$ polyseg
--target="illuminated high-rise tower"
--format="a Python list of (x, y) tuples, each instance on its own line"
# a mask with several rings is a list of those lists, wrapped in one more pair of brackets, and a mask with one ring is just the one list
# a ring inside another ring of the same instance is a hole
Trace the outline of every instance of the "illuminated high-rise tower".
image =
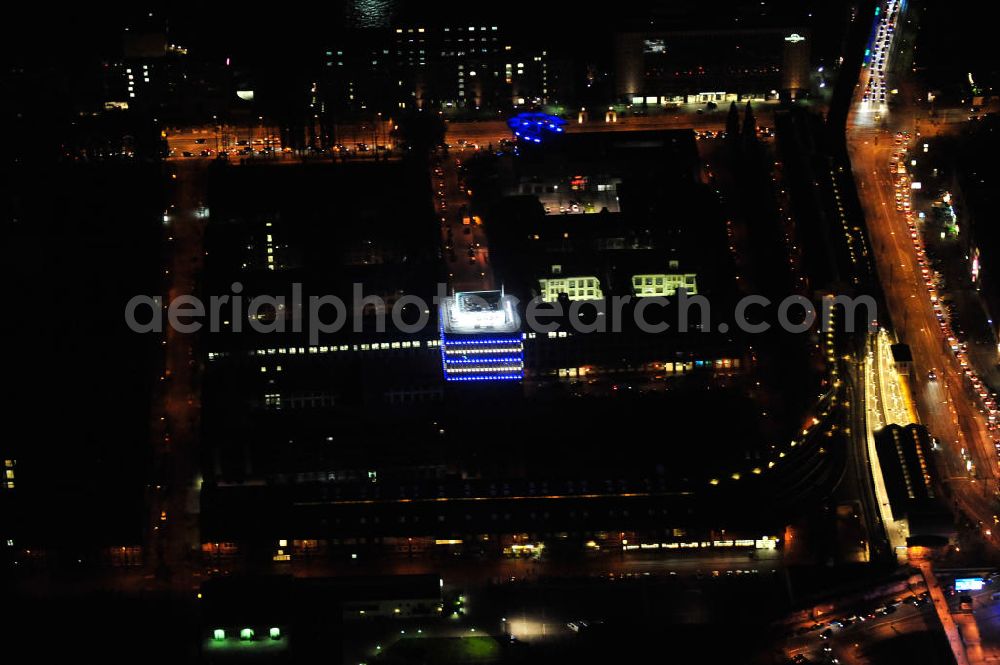
[(500, 289), (491, 291), (458, 292), (443, 301), (440, 306), (441, 348), (443, 370), (446, 381), (518, 381), (523, 378), (524, 358), (520, 318), (514, 306), (514, 300)]

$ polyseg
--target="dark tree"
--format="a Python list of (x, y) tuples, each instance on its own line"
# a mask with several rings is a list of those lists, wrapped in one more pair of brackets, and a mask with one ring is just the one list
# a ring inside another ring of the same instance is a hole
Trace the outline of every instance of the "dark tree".
[(439, 114), (417, 111), (401, 118), (398, 122), (397, 134), (405, 149), (423, 155), (435, 148), (444, 144), (445, 130), (445, 123)]
[(728, 112), (726, 127), (726, 143), (733, 152), (738, 151), (740, 140), (740, 122), (739, 111), (735, 101), (733, 101)]
[(752, 109), (751, 103), (748, 101), (746, 106), (742, 134), (742, 140), (745, 147), (748, 151), (752, 151), (756, 150), (757, 144), (757, 124), (755, 116)]

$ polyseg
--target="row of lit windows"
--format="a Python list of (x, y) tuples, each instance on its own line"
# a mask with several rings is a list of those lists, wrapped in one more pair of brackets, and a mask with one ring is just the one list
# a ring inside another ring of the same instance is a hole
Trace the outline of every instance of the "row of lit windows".
[(720, 358), (719, 359), (658, 362), (640, 367), (596, 367), (592, 366), (565, 368), (560, 368), (548, 371), (548, 374), (564, 378), (582, 377), (597, 374), (616, 374), (633, 372), (639, 369), (646, 371), (662, 372), (668, 374), (685, 373), (702, 368), (721, 370), (737, 369), (742, 365), (739, 358)]
[[(634, 513), (628, 509), (609, 509), (605, 510), (569, 510), (562, 513), (570, 518), (588, 518), (592, 515), (601, 515), (629, 517)], [(542, 512), (530, 511), (513, 514), (509, 512), (499, 513), (490, 513), (488, 517), (492, 521), (517, 519), (527, 517), (532, 520), (543, 519), (549, 519), (553, 516), (547, 511)], [(397, 516), (395, 521), (401, 524), (406, 523), (419, 523), (423, 520), (421, 515)], [(742, 546), (749, 546), (756, 541), (743, 540), (739, 541), (715, 541), (715, 547), (729, 547), (738, 542)], [(378, 517), (357, 516), (357, 524), (381, 524), (384, 520)], [(646, 514), (651, 516), (659, 514), (668, 515), (668, 509), (659, 509), (650, 508), (644, 511), (636, 511), (638, 515)], [(462, 518), (460, 514), (444, 515), (438, 514), (435, 519), (440, 523)], [(473, 521), (473, 519), (487, 519), (487, 514), (477, 515), (466, 513), (464, 517), (465, 521)], [(335, 524), (355, 522), (353, 518), (335, 518)], [(698, 547), (698, 543), (692, 544), (679, 544), (678, 547)], [(703, 541), (701, 547), (712, 547), (712, 542)], [(768, 545), (757, 545), (763, 547), (772, 548)]]
[[(440, 340), (431, 340), (425, 341), (416, 340), (412, 341), (371, 343), (333, 346), (285, 347), (252, 350), (247, 353), (251, 356), (274, 355), (299, 355), (335, 353), (333, 352), (392, 350), (403, 349), (432, 348), (440, 346)], [(228, 356), (227, 352), (208, 352), (209, 361)]]
[(318, 392), (313, 393), (304, 393), (282, 398), (281, 393), (268, 393), (264, 395), (264, 403), (265, 407), (276, 409), (281, 409), (285, 407), (293, 409), (302, 408), (311, 408), (332, 406), (336, 405), (334, 396), (326, 393)]
[(919, 462), (926, 492), (931, 499), (935, 496), (932, 488), (932, 482), (927, 462), (925, 458), (919, 435), (917, 430), (913, 429), (911, 432), (914, 442), (916, 452)]
[[(438, 348), (441, 344), (440, 339), (423, 341), (419, 340), (399, 342), (389, 342), (333, 346), (294, 347), (261, 349), (253, 350), (248, 352), (249, 356), (272, 355), (298, 355), (330, 353), (340, 351), (367, 351), (428, 348)], [(475, 354), (484, 353), (517, 353), (523, 348), (519, 346), (479, 348), (446, 348), (445, 353), (451, 355)], [(565, 338), (570, 335), (565, 331), (550, 331), (544, 335), (550, 339)], [(229, 356), (228, 352), (209, 352), (207, 358), (211, 361)], [(521, 334), (523, 339), (537, 339), (537, 332), (529, 332)]]
[(684, 287), (688, 294), (697, 294), (696, 274), (660, 274), (658, 275), (634, 275), (632, 279), (633, 289), (637, 295), (674, 295), (678, 288)]
[[(599, 299), (604, 297), (599, 281), (596, 277), (588, 276), (560, 278), (553, 279), (549, 278), (539, 280), (544, 301), (551, 302), (558, 300), (559, 296), (565, 293), (570, 300)], [(559, 274), (561, 267), (553, 266), (553, 272)]]
[(603, 298), (602, 292), (598, 289), (595, 297), (595, 289), (582, 289), (578, 290), (573, 288), (563, 290), (553, 287), (549, 287), (545, 300), (548, 301), (557, 300), (561, 293), (566, 293), (570, 300), (587, 297), (594, 298)]
[[(269, 230), (266, 236), (266, 246), (267, 266), (269, 270), (275, 270), (274, 253), (273, 236)], [(273, 225), (272, 222), (268, 222), (264, 225), (270, 230)]]
[(911, 500), (916, 498), (908, 467), (906, 462), (902, 444), (899, 439), (899, 432), (893, 428), (892, 433), (894, 444), (899, 461), (908, 496)]
[[(411, 34), (415, 32), (419, 34), (425, 33), (425, 29), (421, 27), (416, 28), (411, 28), (405, 29), (406, 33)], [(472, 26), (468, 26), (468, 32), (476, 32), (476, 27)], [(396, 28), (396, 33), (401, 34), (405, 32), (403, 28)], [(498, 26), (491, 26), (490, 31), (498, 31)], [(451, 28), (446, 27), (442, 29), (445, 32), (450, 32)], [(487, 31), (487, 27), (481, 27), (480, 31)], [(455, 32), (463, 30), (461, 28), (455, 28)]]
[(521, 371), (524, 367), (523, 363), (514, 363), (510, 364), (469, 367), (453, 367), (449, 366), (445, 371), (449, 374), (478, 374), (494, 372), (499, 372), (503, 373), (510, 372)]
[(518, 346), (506, 347), (467, 348), (456, 348), (458, 349), (446, 348), (445, 355), (458, 355), (460, 356), (470, 354), (514, 354), (522, 352), (522, 348), (519, 344)]
[[(130, 67), (126, 71), (128, 82), (128, 89), (129, 95), (132, 99), (136, 96), (134, 91), (135, 78)], [(143, 81), (146, 83), (150, 83), (148, 65), (142, 65), (143, 71)]]

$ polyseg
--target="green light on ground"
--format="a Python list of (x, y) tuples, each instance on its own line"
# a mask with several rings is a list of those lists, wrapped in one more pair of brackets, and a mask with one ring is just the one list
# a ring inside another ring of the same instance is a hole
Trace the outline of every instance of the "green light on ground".
[(225, 640), (226, 636), (224, 629), (214, 629), (213, 634), (213, 638), (220, 641)]
[(246, 641), (250, 641), (254, 639), (254, 633), (253, 629), (249, 628), (243, 628), (240, 632), (240, 639)]
[(281, 635), (281, 630), (277, 627), (271, 627), (269, 631), (269, 635), (272, 640), (280, 639)]

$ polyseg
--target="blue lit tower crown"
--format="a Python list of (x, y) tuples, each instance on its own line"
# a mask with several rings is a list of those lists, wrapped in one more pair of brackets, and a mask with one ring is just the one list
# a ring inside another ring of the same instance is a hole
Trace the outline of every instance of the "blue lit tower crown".
[(523, 378), (524, 359), (521, 323), (512, 298), (500, 290), (489, 291), (459, 292), (443, 300), (440, 306), (441, 350), (444, 377), (446, 381), (517, 381)]

